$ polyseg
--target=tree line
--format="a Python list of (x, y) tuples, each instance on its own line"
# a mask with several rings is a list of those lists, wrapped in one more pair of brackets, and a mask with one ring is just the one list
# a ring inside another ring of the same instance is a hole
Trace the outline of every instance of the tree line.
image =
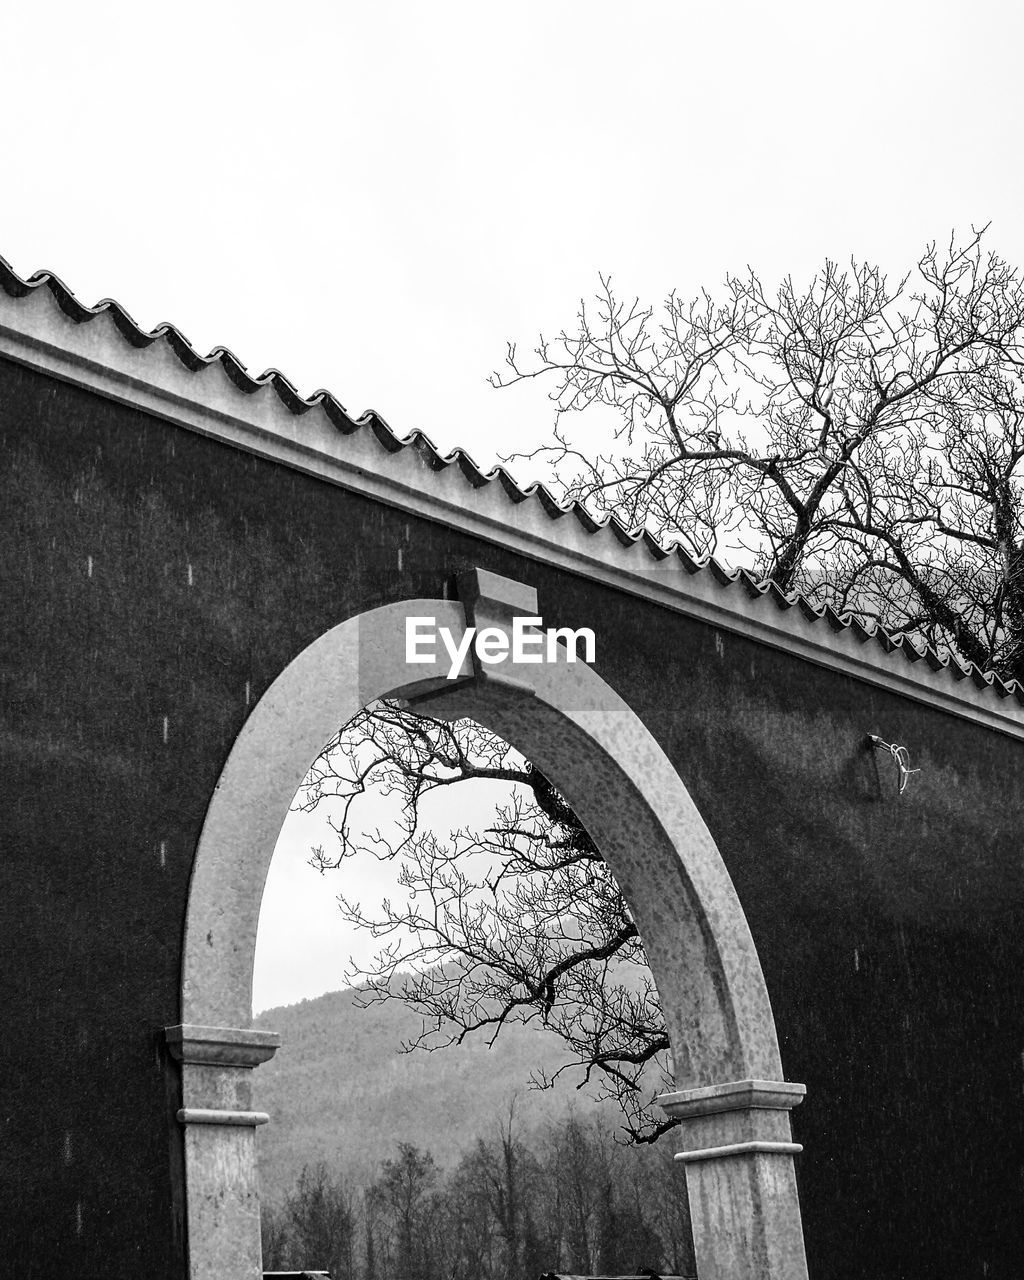
[(280, 1206), (263, 1207), (262, 1223), (265, 1270), (329, 1269), (334, 1280), (532, 1280), (549, 1271), (577, 1274), (632, 1274), (643, 1268), (675, 1275), (693, 1274), (692, 1244), (682, 1172), (672, 1164), (672, 1147), (627, 1148), (617, 1141), (607, 1120), (574, 1116), (525, 1134), (511, 1113), (489, 1136), (479, 1137), (448, 1169), (439, 1165), (431, 1152), (402, 1141), (367, 1185), (357, 1185), (341, 1163), (307, 1165)]

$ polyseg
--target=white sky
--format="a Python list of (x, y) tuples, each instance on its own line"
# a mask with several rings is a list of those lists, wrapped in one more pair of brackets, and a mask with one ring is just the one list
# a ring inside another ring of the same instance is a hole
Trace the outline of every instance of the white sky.
[[(543, 440), (551, 417), (536, 386), (497, 394), (484, 383), (511, 337), (526, 346), (537, 331), (567, 324), (600, 271), (611, 271), (620, 289), (657, 300), (671, 285), (688, 292), (750, 262), (770, 281), (787, 272), (807, 278), (824, 256), (872, 258), (899, 274), (929, 239), (992, 220), (991, 246), (1024, 265), (1022, 9), (1014, 3), (719, 3), (386, 3), (207, 3), (9, 4), (0, 20), (0, 251), (22, 275), (47, 266), (89, 303), (113, 295), (146, 327), (170, 319), (202, 350), (224, 343), (256, 373), (273, 364), (307, 392), (326, 385), (354, 415), (372, 406), (400, 433), (420, 427), (443, 446), (464, 445), (480, 460)], [(257, 990), (257, 1007), (323, 991), (334, 889), (308, 871), (319, 905), (310, 906), (280, 860), (271, 887), (292, 932), (301, 926), (310, 963)]]

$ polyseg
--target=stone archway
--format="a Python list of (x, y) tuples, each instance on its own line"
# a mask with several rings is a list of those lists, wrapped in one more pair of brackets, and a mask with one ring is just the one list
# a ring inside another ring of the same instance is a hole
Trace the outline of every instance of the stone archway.
[(431, 617), (459, 638), (469, 624), (510, 630), (513, 616), (537, 616), (533, 590), (477, 569), (459, 583), (463, 602), (418, 599), (377, 608), (344, 622), (315, 641), (286, 668), (255, 707), (233, 747), (209, 807), (198, 847), (189, 898), (183, 960), (181, 1024), (166, 1030), (171, 1052), (182, 1062), (190, 1280), (259, 1276), (259, 1224), (254, 1129), (268, 1118), (251, 1110), (251, 1069), (276, 1051), (276, 1036), (251, 1030), (251, 982), (261, 895), (280, 828), (307, 767), (335, 731), (369, 702), (382, 697), (429, 700), (431, 715), (470, 716), (499, 733), (540, 766), (571, 802), (608, 861), (637, 921), (664, 1008), (680, 1091), (662, 1097), (663, 1108), (682, 1119), (681, 1136), (700, 1280), (797, 1280), (806, 1275), (788, 1112), (803, 1096), (803, 1086), (783, 1082), (776, 1032), (764, 980), (746, 921), (720, 854), (674, 768), (640, 720), (595, 671), (580, 662), (474, 665), (468, 657), (456, 680), (449, 681), (445, 654), (431, 666), (406, 662), (406, 618)]

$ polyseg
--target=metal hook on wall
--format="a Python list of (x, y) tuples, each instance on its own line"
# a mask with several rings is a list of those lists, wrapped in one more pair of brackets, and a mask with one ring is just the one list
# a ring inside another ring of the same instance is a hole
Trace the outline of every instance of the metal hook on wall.
[(888, 743), (878, 736), (868, 735), (869, 741), (875, 749), (883, 750), (889, 753), (897, 766), (899, 781), (899, 794), (904, 794), (910, 775), (921, 772), (921, 768), (909, 768), (909, 752), (907, 747), (894, 743)]

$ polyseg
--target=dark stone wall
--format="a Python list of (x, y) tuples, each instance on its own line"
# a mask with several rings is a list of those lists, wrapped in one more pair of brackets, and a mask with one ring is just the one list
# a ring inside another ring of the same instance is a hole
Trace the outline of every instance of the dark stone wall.
[[(750, 923), (775, 1009), (787, 1078), (808, 1084), (808, 1100), (794, 1115), (806, 1236), (814, 1280), (1016, 1279), (1023, 1255), (1024, 1019), (1017, 990), (1024, 967), (1024, 747), (1008, 738), (231, 449), (0, 360), (2, 654), (0, 926), (4, 943), (0, 1142), (0, 1243), (9, 1273), (32, 1277), (146, 1274), (154, 1280), (184, 1276), (182, 1137), (174, 1119), (179, 1085), (160, 1031), (178, 1020), (180, 952), (191, 862), (209, 796), (247, 710), (299, 650), (344, 618), (387, 601), (440, 594), (458, 570), (476, 565), (535, 584), (546, 624), (596, 627), (598, 670), (643, 718), (677, 766), (724, 855)], [(869, 732), (908, 745), (917, 773), (899, 797), (893, 764), (865, 745)]]

